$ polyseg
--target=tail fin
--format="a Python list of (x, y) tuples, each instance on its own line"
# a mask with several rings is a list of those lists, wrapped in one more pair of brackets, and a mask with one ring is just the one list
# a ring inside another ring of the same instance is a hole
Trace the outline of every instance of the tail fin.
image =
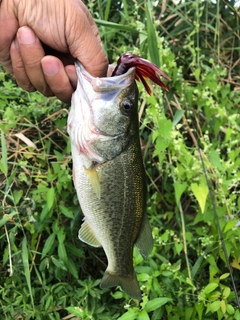
[(135, 272), (133, 270), (133, 274), (128, 276), (129, 277), (124, 277), (116, 274), (112, 274), (108, 271), (106, 270), (101, 282), (100, 285), (101, 289), (106, 288), (117, 286), (121, 286), (122, 290), (132, 298), (140, 301), (142, 299), (141, 292), (136, 276)]

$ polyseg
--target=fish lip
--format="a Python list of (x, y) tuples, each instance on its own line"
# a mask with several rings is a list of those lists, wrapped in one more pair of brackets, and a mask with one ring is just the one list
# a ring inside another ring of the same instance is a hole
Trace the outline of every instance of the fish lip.
[(127, 87), (132, 84), (135, 80), (135, 72), (136, 68), (135, 67), (131, 67), (126, 73), (112, 77), (111, 76), (112, 73), (115, 67), (114, 65), (109, 65), (108, 70), (108, 76), (106, 77), (93, 77), (84, 67), (78, 60), (75, 60), (75, 66), (76, 68), (85, 78), (92, 86), (93, 90), (96, 92), (105, 92), (117, 90), (126, 88)]

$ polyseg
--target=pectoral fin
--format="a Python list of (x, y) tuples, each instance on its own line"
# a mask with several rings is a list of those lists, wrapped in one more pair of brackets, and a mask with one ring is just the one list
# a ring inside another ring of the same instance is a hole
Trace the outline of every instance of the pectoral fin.
[(150, 254), (153, 248), (153, 240), (151, 227), (146, 213), (144, 216), (142, 223), (141, 229), (138, 237), (136, 243), (135, 243), (140, 253), (144, 259)]
[(100, 194), (101, 190), (99, 177), (95, 167), (88, 169), (87, 170), (84, 166), (84, 168), (91, 182), (93, 189), (96, 194), (97, 198), (100, 199)]
[(101, 245), (99, 241), (96, 238), (92, 230), (87, 222), (88, 221), (84, 221), (84, 222), (81, 227), (78, 234), (79, 239), (84, 242), (94, 247), (101, 247)]

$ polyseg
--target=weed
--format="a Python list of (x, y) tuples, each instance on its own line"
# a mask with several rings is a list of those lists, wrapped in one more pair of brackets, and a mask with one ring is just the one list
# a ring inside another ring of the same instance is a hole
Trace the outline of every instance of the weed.
[[(106, 259), (101, 249), (96, 255), (95, 250), (78, 241), (77, 234), (83, 216), (72, 183), (70, 147), (66, 129), (67, 106), (52, 98), (47, 99), (38, 93), (27, 93), (20, 89), (5, 72), (0, 71), (1, 148), (0, 167), (0, 193), (1, 197), (0, 234), (1, 261), (0, 266), (0, 306), (3, 319), (128, 319), (155, 320), (164, 319), (175, 320), (240, 319), (240, 315), (220, 239), (211, 199), (209, 195), (211, 190), (233, 275), (239, 295), (240, 252), (239, 247), (240, 170), (239, 61), (239, 12), (234, 7), (235, 1), (188, 1), (180, 2), (99, 0), (90, 2), (89, 7), (99, 27), (105, 49), (111, 62), (115, 62), (122, 53), (128, 51), (138, 54), (158, 64), (171, 78), (168, 94), (155, 87), (153, 96), (148, 96), (139, 83), (140, 97), (140, 133), (148, 182), (148, 198), (147, 209), (153, 230), (154, 248), (149, 258), (144, 261), (138, 251), (134, 250), (134, 265), (143, 294), (142, 302), (138, 305), (118, 288), (110, 290), (99, 290), (99, 281), (106, 266)], [(200, 148), (210, 185), (206, 182), (199, 152)]]

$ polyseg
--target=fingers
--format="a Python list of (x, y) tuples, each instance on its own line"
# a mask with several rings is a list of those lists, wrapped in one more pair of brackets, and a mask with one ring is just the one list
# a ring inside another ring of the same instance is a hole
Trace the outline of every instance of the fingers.
[(75, 66), (73, 65), (69, 65), (65, 67), (65, 70), (67, 74), (71, 84), (74, 90), (76, 89), (77, 85), (77, 80), (78, 80)]
[[(103, 49), (97, 27), (87, 8), (81, 0), (45, 1), (45, 6), (42, 6), (42, 1), (36, 2), (32, 0), (15, 1), (7, 0), (1, 3), (0, 18), (0, 30), (6, 30), (9, 32), (0, 32), (0, 63), (9, 72), (14, 74), (19, 85), (23, 88), (29, 91), (37, 90), (47, 96), (54, 95), (65, 102), (69, 102), (72, 91), (75, 86), (77, 81), (75, 69), (73, 65), (74, 58), (78, 58), (91, 75), (101, 77), (106, 75), (108, 61)], [(57, 57), (49, 56), (49, 49), (56, 51), (51, 54)]]
[(45, 80), (41, 65), (41, 59), (44, 57), (45, 53), (39, 40), (31, 29), (27, 27), (20, 27), (17, 33), (16, 39), (13, 43), (10, 50), (14, 75), (17, 81), (19, 86), (28, 91), (33, 91), (37, 89), (39, 91), (45, 95), (49, 96), (53, 94)]
[[(65, 37), (68, 44), (69, 50), (72, 56), (78, 59), (84, 66), (89, 73), (93, 76), (97, 77), (101, 77), (106, 76), (108, 65), (108, 60), (104, 52), (101, 42), (99, 34), (98, 29), (94, 21), (86, 7), (81, 1), (78, 5), (82, 8), (78, 8), (79, 10), (72, 11), (68, 11), (68, 6), (66, 9), (66, 21), (67, 19), (66, 28), (66, 33)], [(80, 13), (81, 11), (81, 19), (79, 19)]]
[[(19, 86), (28, 91), (33, 91), (38, 90), (46, 96), (55, 96), (66, 103), (70, 103), (73, 90), (72, 86), (63, 64), (59, 59), (53, 56), (46, 56), (40, 41), (39, 40), (31, 29), (27, 27), (23, 27), (18, 30), (16, 39), (12, 43), (10, 50), (13, 72)], [(72, 72), (72, 78), (74, 82), (74, 72)]]
[[(41, 63), (45, 78), (45, 80), (51, 90), (51, 91), (57, 98), (66, 103), (70, 104), (71, 98), (73, 92), (73, 88), (69, 79), (68, 75), (65, 70), (64, 66), (61, 61), (57, 58), (53, 56), (45, 56), (41, 61)], [(76, 78), (76, 74), (75, 70), (71, 70), (70, 66), (69, 66), (72, 79), (73, 83), (74, 81), (74, 71), (75, 73), (75, 80)], [(74, 66), (72, 66), (73, 69), (75, 69)]]
[(12, 42), (14, 38), (18, 28), (18, 21), (12, 17), (7, 15), (6, 8), (5, 9), (6, 5), (6, 1), (2, 3), (0, 10), (0, 61), (0, 65), (2, 65), (8, 73), (12, 74), (13, 70), (12, 69), (11, 59), (9, 49)]
[(28, 91), (31, 92), (36, 90), (36, 88), (32, 85), (28, 76), (25, 69), (24, 63), (21, 56), (19, 46), (17, 39), (15, 39), (12, 43), (10, 49), (12, 72), (19, 86)]

